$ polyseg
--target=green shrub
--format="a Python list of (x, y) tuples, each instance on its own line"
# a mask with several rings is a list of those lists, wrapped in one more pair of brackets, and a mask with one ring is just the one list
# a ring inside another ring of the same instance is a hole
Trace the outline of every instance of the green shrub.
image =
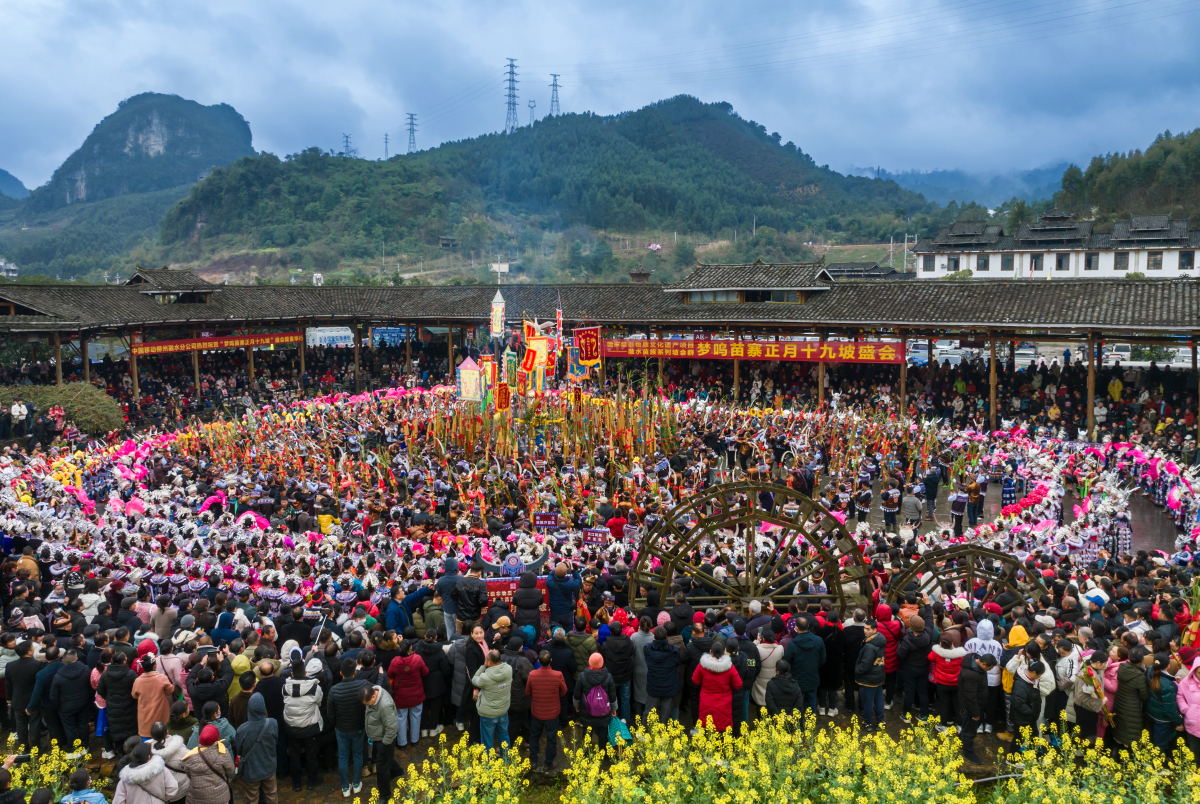
[(62, 406), (69, 420), (80, 430), (86, 433), (104, 433), (124, 426), (124, 413), (114, 399), (102, 391), (84, 383), (75, 382), (63, 385), (0, 386), (0, 404), (11, 407), (15, 399), (20, 399), (40, 413), (45, 413), (56, 404)]

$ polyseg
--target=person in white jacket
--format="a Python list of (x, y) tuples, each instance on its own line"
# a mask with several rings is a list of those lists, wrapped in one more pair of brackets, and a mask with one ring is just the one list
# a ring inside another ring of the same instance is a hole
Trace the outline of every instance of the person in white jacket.
[(768, 628), (763, 628), (756, 643), (760, 658), (759, 671), (752, 688), (751, 695), (756, 708), (766, 707), (766, 694), (768, 682), (775, 677), (776, 666), (783, 657), (785, 651), (783, 647), (776, 643), (774, 634), (770, 632)]
[(1083, 655), (1078, 645), (1064, 637), (1056, 643), (1057, 659), (1054, 670), (1056, 690), (1051, 694), (1046, 710), (1046, 721), (1048, 726), (1056, 726), (1060, 733), (1064, 730), (1060, 721), (1060, 716), (1063, 711), (1067, 711), (1073, 723), (1073, 713), (1072, 700), (1075, 681), (1083, 664)]
[[(294, 790), (300, 790), (303, 767), (308, 769), (308, 789), (312, 790), (321, 783), (319, 738), (323, 729), (322, 700), (324, 695), (319, 682), (324, 669), (323, 660), (313, 657), (304, 664), (294, 660), (291, 665), (291, 676), (285, 679), (283, 691), (284, 707), (283, 718), (288, 730), (288, 744), (289, 766), (292, 773)], [(308, 762), (302, 764), (302, 756)]]
[(995, 624), (985, 618), (978, 623), (975, 636), (968, 640), (963, 647), (967, 653), (992, 655), (998, 662), (987, 672), (988, 696), (987, 709), (983, 716), (984, 724), (981, 729), (985, 733), (992, 733), (998, 718), (1002, 719), (1004, 715), (1002, 703), (1003, 698), (1002, 683), (1002, 670), (999, 661), (1004, 650), (1003, 645), (995, 639)]
[[(1036, 641), (1030, 641), (1008, 661), (1005, 669), (1015, 676), (1020, 669), (1022, 671), (1035, 661), (1042, 661), (1040, 649)], [(1040, 731), (1044, 725), (1047, 698), (1056, 688), (1054, 676), (1052, 672), (1044, 672), (1036, 679), (1035, 684), (1041, 697), (1041, 714), (1038, 721)]]
[(10, 411), (12, 418), (12, 433), (14, 437), (20, 437), (25, 435), (25, 424), (28, 414), (28, 409), (21, 399), (16, 399), (12, 405)]

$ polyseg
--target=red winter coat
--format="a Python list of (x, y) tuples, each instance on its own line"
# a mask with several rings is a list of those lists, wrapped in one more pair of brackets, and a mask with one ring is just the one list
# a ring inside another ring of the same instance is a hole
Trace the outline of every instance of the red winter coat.
[(414, 652), (408, 656), (397, 656), (392, 660), (387, 673), (392, 690), (392, 696), (397, 709), (406, 709), (414, 707), (425, 701), (425, 696), (423, 678), (430, 673), (422, 658)]
[(893, 618), (891, 607), (887, 604), (880, 604), (876, 610), (876, 617), (878, 630), (884, 637), (886, 642), (885, 649), (885, 673), (890, 674), (898, 672), (899, 662), (897, 658), (897, 647), (903, 633), (903, 629), (898, 621)]
[(968, 653), (965, 649), (958, 647), (943, 649), (940, 644), (933, 646), (927, 657), (933, 669), (933, 679), (935, 683), (943, 685), (957, 686), (961, 666), (963, 659)]
[(732, 709), (733, 691), (742, 688), (742, 683), (739, 673), (732, 669), (732, 660), (726, 655), (717, 660), (709, 653), (703, 654), (692, 675), (692, 683), (700, 687), (698, 723), (704, 723), (710, 718), (715, 729), (719, 731), (730, 730), (733, 724)]

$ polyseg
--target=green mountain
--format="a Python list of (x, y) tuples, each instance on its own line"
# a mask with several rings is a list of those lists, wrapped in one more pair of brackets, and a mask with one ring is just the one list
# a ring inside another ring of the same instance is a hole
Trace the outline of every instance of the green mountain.
[(1059, 205), (1092, 217), (1115, 218), (1136, 214), (1170, 214), (1178, 218), (1200, 219), (1200, 128), (1178, 136), (1165, 131), (1144, 151), (1138, 150), (1095, 157), (1084, 171), (1072, 164), (1063, 174), (1060, 193), (1055, 197)]
[(25, 187), (21, 181), (11, 174), (0, 168), (0, 194), (11, 199), (23, 199), (29, 195), (29, 190)]
[(547, 117), (510, 135), (491, 134), (376, 163), (312, 149), (280, 159), (269, 154), (243, 159), (205, 178), (164, 218), (160, 242), (167, 260), (202, 261), (219, 251), (283, 249), (282, 261), (328, 269), (345, 260), (378, 259), (386, 243), (387, 254), (419, 256), (438, 253), (440, 236), (455, 235), (459, 254), (544, 252), (546, 232), (579, 231), (583, 240), (603, 239), (597, 232), (675, 231), (710, 240), (728, 238), (766, 228), (780, 259), (801, 256), (804, 237), (826, 229), (863, 237), (881, 237), (913, 230), (905, 217), (937, 215), (936, 205), (890, 181), (842, 175), (820, 165), (790, 142), (735, 114), (728, 103), (707, 103), (681, 96), (609, 118), (586, 113)]
[(25, 204), (29, 212), (45, 212), (67, 206), (129, 194), (150, 193), (195, 182), (212, 168), (224, 166), (241, 157), (254, 155), (249, 125), (233, 108), (225, 104), (207, 106), (172, 95), (145, 93), (122, 102), (117, 111), (102, 120), (80, 146), (55, 172), (49, 183), (34, 190)]

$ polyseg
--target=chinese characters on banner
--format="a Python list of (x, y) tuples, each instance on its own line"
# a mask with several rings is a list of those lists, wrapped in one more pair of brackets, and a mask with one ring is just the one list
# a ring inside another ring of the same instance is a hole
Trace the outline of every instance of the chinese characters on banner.
[(242, 348), (302, 342), (304, 335), (301, 331), (287, 333), (269, 333), (265, 334), (179, 340), (144, 342), (133, 342), (132, 353), (137, 356), (174, 353), (198, 350), (208, 350)]
[(900, 343), (880, 341), (845, 342), (841, 341), (704, 341), (629, 339), (601, 341), (604, 357), (658, 357), (696, 359), (706, 359), (867, 363), (902, 363), (905, 358)]
[(578, 360), (580, 364), (591, 367), (598, 364), (601, 358), (601, 327), (590, 327), (588, 328), (577, 328), (573, 330), (574, 343), (578, 350)]
[(506, 411), (510, 408), (511, 400), (511, 393), (509, 387), (505, 382), (496, 387), (495, 400), (495, 408), (497, 412), (502, 412)]
[(490, 331), (492, 338), (500, 338), (504, 336), (505, 322), (505, 302), (499, 290), (497, 290), (492, 302), (491, 310)]

